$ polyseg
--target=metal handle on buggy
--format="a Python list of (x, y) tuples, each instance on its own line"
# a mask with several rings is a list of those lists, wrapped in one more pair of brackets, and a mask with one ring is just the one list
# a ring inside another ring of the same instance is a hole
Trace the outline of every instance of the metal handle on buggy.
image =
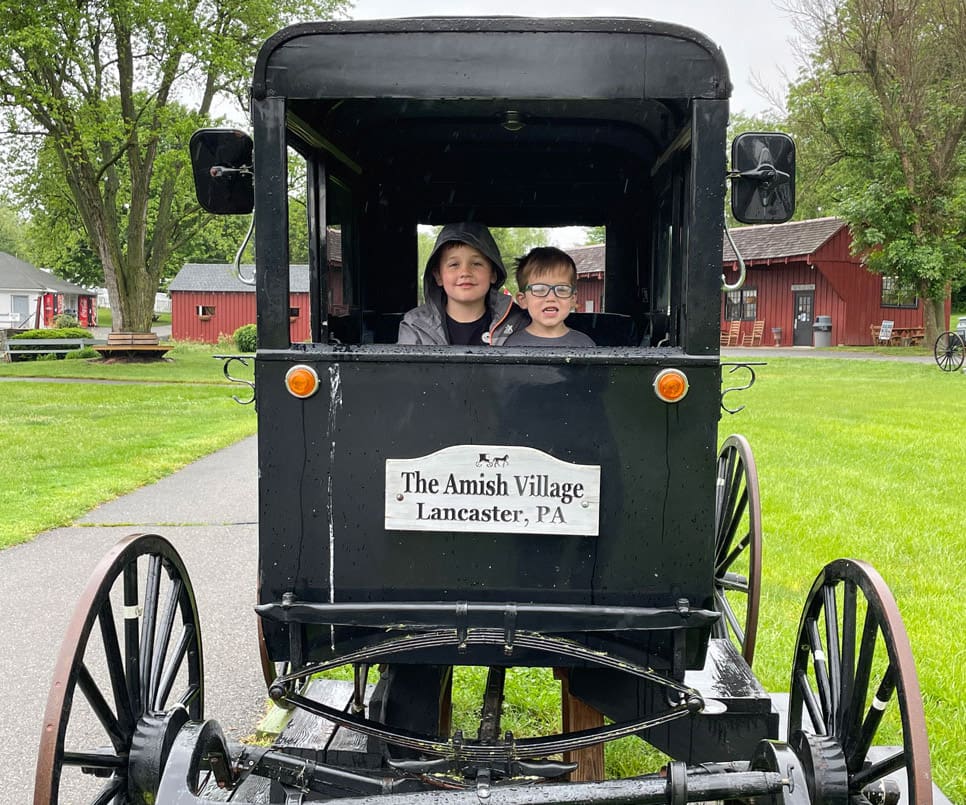
[(728, 284), (723, 273), (721, 276), (722, 284), (722, 292), (728, 292), (738, 290), (743, 287), (746, 277), (746, 268), (745, 263), (731, 235), (726, 221), (724, 227), (724, 232), (736, 256), (739, 270), (739, 275), (737, 281), (733, 284)]

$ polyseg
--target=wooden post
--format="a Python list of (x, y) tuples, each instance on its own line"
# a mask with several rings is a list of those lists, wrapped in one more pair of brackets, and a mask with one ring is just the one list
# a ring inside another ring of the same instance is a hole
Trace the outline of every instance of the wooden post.
[[(564, 668), (556, 668), (553, 675), (561, 681), (562, 731), (565, 733), (602, 726), (604, 722), (603, 714), (572, 695), (569, 689), (569, 671)], [(604, 781), (604, 744), (599, 744), (585, 749), (564, 753), (564, 762), (577, 763), (579, 767), (569, 775), (570, 781)]]

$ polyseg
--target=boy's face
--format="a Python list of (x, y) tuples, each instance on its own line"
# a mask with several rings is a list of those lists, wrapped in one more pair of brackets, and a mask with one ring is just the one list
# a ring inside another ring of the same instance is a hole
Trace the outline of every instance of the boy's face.
[(551, 286), (564, 285), (571, 288), (571, 297), (560, 299), (552, 289), (546, 296), (540, 297), (536, 296), (530, 291), (521, 291), (517, 296), (518, 304), (528, 311), (533, 324), (527, 329), (535, 334), (550, 337), (562, 335), (568, 330), (564, 321), (572, 311), (574, 305), (572, 272), (569, 267), (562, 265), (528, 279), (528, 287), (534, 285), (546, 285)]
[(479, 250), (464, 244), (445, 245), (441, 250), (438, 265), (434, 272), (437, 284), (443, 288), (449, 300), (461, 304), (471, 304), (479, 302), (484, 299), (497, 279), (496, 271), (488, 259)]

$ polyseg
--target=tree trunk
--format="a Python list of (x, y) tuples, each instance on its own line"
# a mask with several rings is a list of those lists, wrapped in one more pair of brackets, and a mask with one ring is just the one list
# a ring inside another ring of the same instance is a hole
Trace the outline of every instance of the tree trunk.
[(925, 328), (924, 343), (930, 346), (934, 344), (939, 334), (948, 331), (949, 323), (946, 317), (945, 306), (945, 298), (931, 298), (925, 297), (923, 301), (924, 311), (924, 324)]

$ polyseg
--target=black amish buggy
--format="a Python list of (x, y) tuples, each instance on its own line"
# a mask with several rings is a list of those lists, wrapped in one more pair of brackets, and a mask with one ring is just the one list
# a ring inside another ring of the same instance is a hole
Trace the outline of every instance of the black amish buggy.
[[(729, 78), (722, 52), (702, 34), (677, 26), (632, 19), (429, 19), (300, 24), (273, 35), (259, 52), (251, 93), (251, 132), (200, 130), (190, 144), (199, 199), (211, 213), (254, 213), (258, 346), (255, 364), (260, 489), (258, 611), (269, 696), (279, 705), (329, 721), (328, 737), (312, 748), (230, 743), (206, 713), (199, 618), (187, 572), (173, 548), (159, 536), (135, 536), (117, 546), (96, 572), (67, 634), (45, 718), (34, 803), (295, 803), (334, 800), (376, 805), (574, 803), (931, 803), (928, 749), (914, 664), (894, 599), (878, 574), (862, 561), (834, 560), (821, 571), (806, 600), (792, 659), (788, 726), (780, 734), (777, 709), (752, 672), (758, 618), (761, 520), (757, 475), (748, 442), (736, 435), (719, 442), (718, 419), (728, 407), (719, 356), (723, 211), (729, 178), (734, 215), (745, 222), (785, 221), (793, 210), (794, 148), (784, 135), (750, 134), (736, 140), (726, 167)], [(606, 234), (604, 309), (569, 319), (598, 345), (580, 349), (396, 345), (400, 316), (418, 303), (417, 226), (469, 221), (500, 227), (604, 226)], [(566, 718), (558, 735), (514, 735), (501, 724), (507, 673), (519, 667), (554, 668), (565, 684)], [(634, 734), (667, 756), (653, 775), (591, 782), (583, 765), (606, 742)], [(307, 215), (312, 339), (292, 343), (289, 311), (290, 218)], [(456, 730), (450, 720), (454, 665), (487, 668), (477, 731)], [(343, 666), (353, 669), (344, 700), (314, 694), (318, 673)], [(104, 739), (89, 745), (72, 741), (71, 725), (86, 714), (94, 717)], [(294, 168), (305, 177), (299, 199), (289, 190)]]

